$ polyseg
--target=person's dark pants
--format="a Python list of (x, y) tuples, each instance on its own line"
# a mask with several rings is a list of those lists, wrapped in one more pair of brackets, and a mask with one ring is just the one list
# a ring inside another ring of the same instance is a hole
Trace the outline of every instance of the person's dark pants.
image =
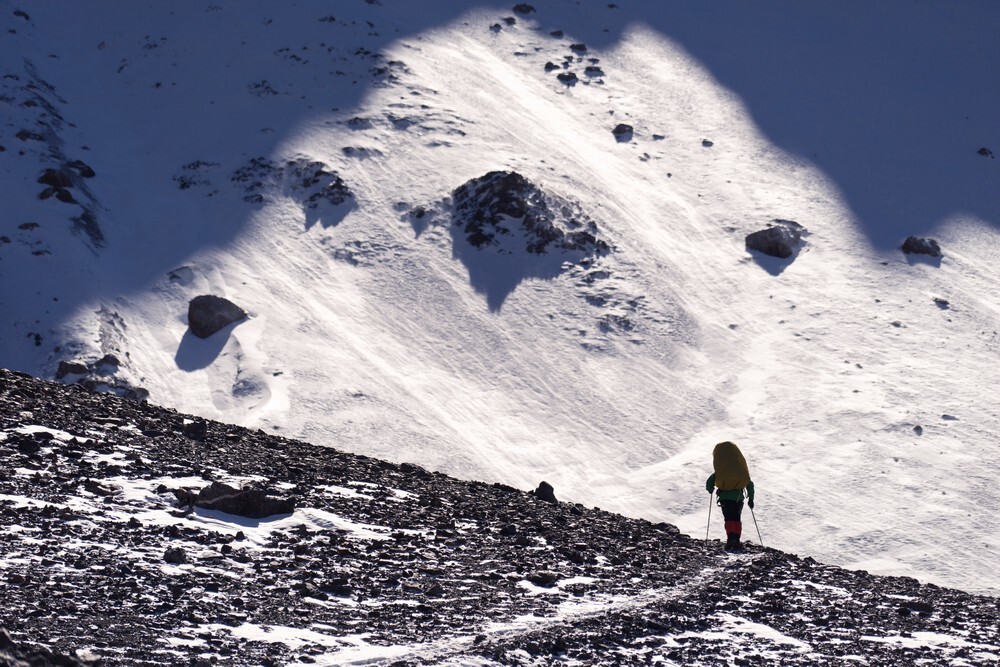
[(719, 504), (721, 507), (725, 523), (725, 528), (727, 535), (726, 547), (734, 547), (739, 546), (742, 531), (741, 514), (743, 506), (742, 501), (720, 499)]

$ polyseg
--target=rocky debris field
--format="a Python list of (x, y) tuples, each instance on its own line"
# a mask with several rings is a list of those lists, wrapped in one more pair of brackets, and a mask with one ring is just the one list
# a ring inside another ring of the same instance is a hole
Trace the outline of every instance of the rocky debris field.
[(0, 624), (9, 634), (0, 648), (0, 665), (24, 664), (21, 656), (36, 656), (31, 664), (180, 665), (241, 664), (454, 664), (749, 664), (983, 664), (1000, 659), (1000, 601), (901, 579), (839, 569), (763, 547), (736, 556), (679, 533), (674, 527), (616, 515), (505, 486), (458, 480), (405, 463), (399, 465), (176, 413), (170, 410), (0, 370), (0, 513), (3, 537), (0, 541)]

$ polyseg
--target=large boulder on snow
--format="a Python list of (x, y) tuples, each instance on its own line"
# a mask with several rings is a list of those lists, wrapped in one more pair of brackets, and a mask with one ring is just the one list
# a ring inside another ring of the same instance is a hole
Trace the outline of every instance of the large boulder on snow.
[(569, 204), (545, 193), (536, 185), (516, 172), (496, 171), (470, 180), (453, 191), (454, 223), (462, 227), (468, 242), (477, 248), (492, 246), (502, 247), (505, 252), (517, 250), (523, 238), (523, 249), (529, 253), (542, 255), (557, 250), (581, 252), (585, 254), (600, 254), (609, 250), (608, 244), (596, 237), (597, 225)]
[(943, 256), (940, 246), (936, 240), (928, 238), (922, 238), (909, 235), (900, 248), (904, 254), (921, 254), (939, 258)]
[(199, 338), (207, 338), (230, 324), (243, 320), (247, 317), (247, 313), (241, 308), (227, 299), (213, 295), (202, 295), (196, 297), (189, 302), (188, 321), (191, 332)]
[(803, 227), (791, 221), (782, 221), (776, 220), (774, 225), (762, 230), (749, 234), (745, 239), (746, 249), (759, 252), (766, 255), (783, 259), (791, 257), (800, 247)]
[(185, 490), (173, 492), (183, 504), (193, 505), (204, 509), (215, 510), (242, 517), (258, 519), (276, 515), (293, 513), (295, 506), (294, 501), (270, 496), (263, 490), (250, 488), (239, 489), (220, 482), (214, 482), (195, 494)]

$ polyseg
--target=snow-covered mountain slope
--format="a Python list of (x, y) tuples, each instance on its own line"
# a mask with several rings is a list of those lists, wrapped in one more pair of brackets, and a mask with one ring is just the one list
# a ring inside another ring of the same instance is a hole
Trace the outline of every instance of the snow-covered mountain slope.
[[(226, 2), (3, 5), (0, 155), (4, 208), (0, 267), (3, 320), (1, 365), (48, 377), (112, 385), (187, 412), (476, 479), (528, 488), (545, 477), (563, 498), (704, 532), (711, 447), (723, 438), (737, 441), (748, 455), (758, 492), (757, 516), (765, 543), (829, 562), (996, 594), (1000, 583), (992, 564), (1000, 541), (984, 516), (1000, 502), (995, 465), (997, 354), (998, 129), (993, 116), (1000, 94), (991, 81), (1000, 11), (988, 4), (889, 3), (818, 8), (785, 2), (752, 9), (733, 3), (710, 10), (653, 3), (540, 0), (531, 5), (387, 1), (283, 4)], [(187, 302), (201, 293), (224, 296), (250, 312), (250, 319), (203, 340), (187, 330)], [(778, 220), (793, 221), (806, 229), (802, 249), (785, 261), (746, 251), (744, 238)], [(903, 255), (897, 248), (908, 235), (933, 236), (945, 257)], [(526, 231), (516, 218), (528, 212), (541, 227)], [(594, 243), (568, 243), (577, 231), (592, 235)]]

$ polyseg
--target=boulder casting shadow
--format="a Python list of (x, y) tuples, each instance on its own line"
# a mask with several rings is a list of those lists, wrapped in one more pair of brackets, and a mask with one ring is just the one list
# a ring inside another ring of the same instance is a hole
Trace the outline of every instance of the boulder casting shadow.
[(911, 236), (908, 236), (900, 247), (905, 256), (907, 261), (910, 265), (920, 264), (924, 264), (939, 268), (941, 265), (943, 254), (939, 244), (935, 239)]
[(196, 494), (186, 489), (175, 490), (174, 493), (180, 503), (206, 510), (215, 511), (249, 519), (259, 520), (278, 515), (288, 515), (294, 512), (295, 504), (292, 500), (276, 498), (267, 494), (264, 490), (252, 488), (241, 489), (219, 482), (213, 482)]
[(766, 228), (745, 236), (745, 247), (758, 265), (772, 275), (776, 276), (781, 274), (797, 257), (802, 247), (802, 236), (808, 233), (806, 229), (796, 222), (789, 220), (776, 219)]
[(485, 295), (490, 312), (499, 312), (505, 300), (522, 281), (530, 279), (552, 280), (569, 266), (589, 257), (599, 256), (610, 252), (609, 244), (597, 238), (597, 226), (575, 204), (549, 194), (516, 172), (495, 171), (469, 181), (453, 191), (450, 231), (453, 245), (453, 257), (460, 260), (469, 272), (470, 283), (477, 292)]

